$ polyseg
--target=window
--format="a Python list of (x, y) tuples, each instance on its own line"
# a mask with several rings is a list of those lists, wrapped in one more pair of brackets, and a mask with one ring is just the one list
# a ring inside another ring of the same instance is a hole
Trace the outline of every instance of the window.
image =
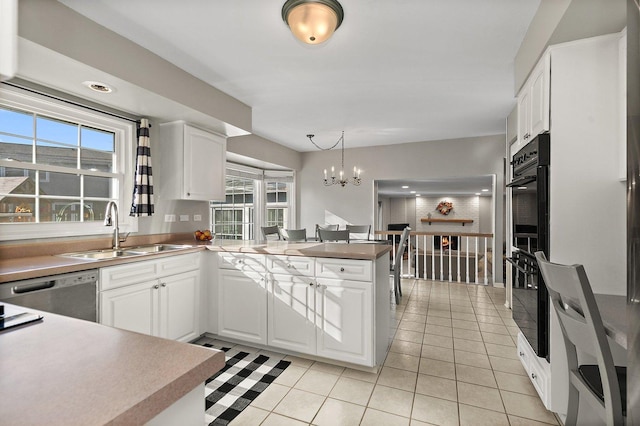
[(224, 203), (213, 203), (213, 224), (212, 229), (217, 238), (225, 239), (246, 240), (254, 239), (254, 191), (255, 187), (253, 179), (231, 176), (227, 176), (226, 181), (226, 198)]
[(125, 173), (132, 159), (134, 124), (76, 107), (72, 107), (17, 90), (3, 88), (0, 92), (0, 224), (3, 239), (82, 235), (113, 232), (102, 225), (106, 204), (113, 199), (120, 205), (121, 226), (128, 231), (134, 231), (136, 221), (127, 216), (125, 193), (130, 194), (134, 177)]
[(269, 226), (292, 227), (290, 220), (290, 212), (292, 211), (293, 173), (284, 171), (265, 171), (242, 166), (227, 164), (226, 193), (225, 202), (211, 202), (211, 227), (217, 238), (225, 239), (250, 240), (261, 238), (260, 226)]

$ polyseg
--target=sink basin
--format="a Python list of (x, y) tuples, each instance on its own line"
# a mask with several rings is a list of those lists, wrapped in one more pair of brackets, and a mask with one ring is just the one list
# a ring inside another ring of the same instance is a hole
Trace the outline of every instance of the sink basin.
[(138, 253), (133, 253), (120, 249), (116, 250), (112, 249), (107, 249), (103, 250), (94, 250), (85, 252), (69, 253), (61, 254), (58, 256), (93, 260), (110, 259), (135, 255)]
[(141, 246), (122, 249), (128, 253), (141, 254), (145, 254), (158, 253), (175, 250), (191, 248), (191, 246), (187, 245), (165, 244), (153, 244), (155, 245)]
[(83, 252), (67, 253), (58, 255), (58, 256), (92, 260), (98, 260), (111, 259), (123, 257), (137, 256), (158, 253), (189, 248), (193, 247), (189, 245), (167, 244), (153, 244), (155, 245), (150, 245), (117, 249), (118, 250), (112, 249), (94, 250)]

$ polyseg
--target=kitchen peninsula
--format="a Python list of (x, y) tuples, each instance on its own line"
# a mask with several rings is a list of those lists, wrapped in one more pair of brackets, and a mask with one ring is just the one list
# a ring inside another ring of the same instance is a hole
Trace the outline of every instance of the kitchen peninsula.
[(0, 358), (3, 364), (0, 379), (2, 406), (2, 424), (10, 425), (33, 424), (68, 425), (111, 424), (145, 424), (158, 425), (203, 423), (203, 382), (222, 368), (225, 361), (223, 352), (130, 332), (68, 317), (42, 312), (43, 320), (3, 331), (0, 335)]
[(212, 268), (209, 306), (217, 306), (217, 315), (210, 315), (209, 331), (225, 339), (291, 352), (298, 355), (322, 359), (328, 362), (346, 363), (374, 369), (383, 363), (390, 341), (390, 311), (389, 256), (391, 246), (384, 244), (356, 244), (301, 242), (291, 243), (281, 242), (224, 241), (206, 247), (216, 255), (210, 262)]

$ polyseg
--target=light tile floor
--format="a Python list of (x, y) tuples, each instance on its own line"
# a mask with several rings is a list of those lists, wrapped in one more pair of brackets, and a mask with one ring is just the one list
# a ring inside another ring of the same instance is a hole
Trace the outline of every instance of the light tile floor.
[(400, 305), (393, 305), (395, 337), (379, 375), (295, 357), (280, 355), (293, 362), (290, 367), (232, 422), (232, 426), (245, 425), (355, 425), (416, 426), (420, 425), (529, 426), (558, 425), (554, 415), (546, 410), (517, 358), (515, 345), (518, 328), (511, 318), (510, 310), (504, 307), (504, 289), (474, 285), (418, 280), (403, 280), (404, 296)]

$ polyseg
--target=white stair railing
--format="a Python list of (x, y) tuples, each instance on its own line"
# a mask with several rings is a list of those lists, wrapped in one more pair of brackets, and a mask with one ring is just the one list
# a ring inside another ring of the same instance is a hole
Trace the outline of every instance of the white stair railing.
[[(410, 235), (410, 243), (407, 248), (408, 267), (410, 271), (404, 272), (405, 262), (401, 262), (401, 276), (409, 275), (417, 278), (452, 282), (479, 283), (487, 285), (493, 282), (493, 275), (489, 268), (489, 257), (493, 255), (493, 234), (479, 233), (440, 233), (412, 231)], [(393, 245), (391, 254), (392, 262), (395, 261), (396, 250), (402, 231), (374, 231), (377, 239), (392, 239)], [(414, 272), (410, 273), (413, 266)]]

